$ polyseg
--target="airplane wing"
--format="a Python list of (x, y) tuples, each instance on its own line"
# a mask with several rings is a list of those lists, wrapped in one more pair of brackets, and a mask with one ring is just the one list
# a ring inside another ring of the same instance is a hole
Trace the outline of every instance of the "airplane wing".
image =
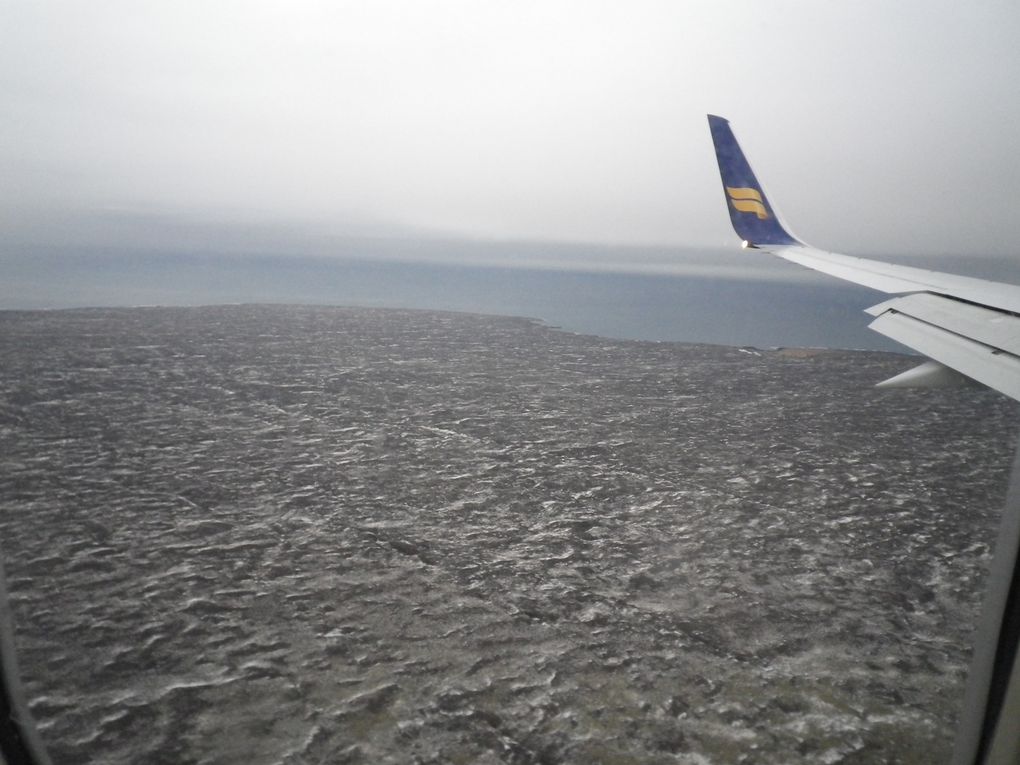
[(901, 295), (866, 310), (875, 317), (869, 327), (929, 357), (931, 361), (879, 384), (886, 386), (935, 386), (952, 384), (963, 376), (977, 381), (1020, 401), (1020, 286), (821, 251), (798, 240), (777, 216), (738, 143), (727, 120), (710, 114), (708, 119), (732, 225), (746, 248), (758, 249), (818, 271), (883, 292)]

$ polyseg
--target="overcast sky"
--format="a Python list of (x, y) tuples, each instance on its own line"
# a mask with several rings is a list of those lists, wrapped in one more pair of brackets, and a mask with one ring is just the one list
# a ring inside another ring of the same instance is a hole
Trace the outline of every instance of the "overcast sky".
[(115, 0), (68, 2), (9, 0), (0, 5), (0, 235), (15, 243), (29, 229), (44, 238), (78, 216), (139, 215), (234, 223), (278, 222), (323, 232), (424, 230), (437, 235), (727, 247), (736, 243), (726, 215), (706, 123), (707, 111), (728, 117), (778, 207), (799, 234), (818, 247), (863, 254), (927, 251), (1000, 256), (1017, 253), (1020, 153), (1020, 6), (1015, 0), (858, 0), (838, 4), (811, 0), (619, 0), (462, 0), (260, 1)]

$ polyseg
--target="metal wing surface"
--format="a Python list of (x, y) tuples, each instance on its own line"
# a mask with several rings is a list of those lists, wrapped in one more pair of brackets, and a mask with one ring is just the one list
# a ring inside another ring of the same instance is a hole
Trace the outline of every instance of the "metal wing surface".
[(731, 222), (747, 248), (758, 249), (812, 269), (886, 293), (904, 294), (867, 310), (875, 318), (870, 328), (927, 356), (934, 361), (886, 381), (884, 385), (944, 385), (959, 377), (947, 373), (950, 369), (1020, 401), (1020, 286), (828, 252), (811, 247), (793, 236), (775, 212), (733, 134), (728, 120), (709, 114), (709, 123)]

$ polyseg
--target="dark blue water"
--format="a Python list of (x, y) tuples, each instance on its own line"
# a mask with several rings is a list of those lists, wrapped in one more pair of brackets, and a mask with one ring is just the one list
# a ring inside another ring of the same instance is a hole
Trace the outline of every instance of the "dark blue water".
[(869, 318), (861, 310), (882, 300), (882, 294), (825, 278), (809, 284), (711, 277), (582, 272), (409, 262), (305, 257), (183, 255), (151, 252), (139, 255), (107, 254), (86, 251), (0, 257), (0, 309), (143, 305), (188, 305), (234, 303), (300, 303), (433, 309), (533, 317), (571, 331), (615, 338), (759, 346), (806, 346), (902, 350), (866, 328)]

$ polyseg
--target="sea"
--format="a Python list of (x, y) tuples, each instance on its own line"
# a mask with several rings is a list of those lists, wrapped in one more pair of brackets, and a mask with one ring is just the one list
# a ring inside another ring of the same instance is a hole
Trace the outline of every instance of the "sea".
[[(423, 260), (254, 254), (236, 255), (182, 253), (177, 251), (110, 252), (93, 249), (0, 253), (0, 309), (40, 309), (99, 306), (236, 304), (241, 303), (311, 304), (441, 310), (534, 318), (569, 331), (618, 339), (701, 343), (768, 348), (784, 346), (909, 351), (867, 329), (870, 319), (862, 310), (885, 299), (881, 293), (822, 276), (764, 256), (768, 269), (730, 268), (722, 278), (701, 267), (697, 273), (628, 273), (615, 270), (583, 270), (587, 249), (561, 246), (574, 266), (568, 269), (517, 267), (470, 262), (476, 251), (471, 248), (460, 262), (446, 263)], [(742, 264), (740, 250), (717, 258)], [(773, 271), (783, 278), (767, 278)]]

